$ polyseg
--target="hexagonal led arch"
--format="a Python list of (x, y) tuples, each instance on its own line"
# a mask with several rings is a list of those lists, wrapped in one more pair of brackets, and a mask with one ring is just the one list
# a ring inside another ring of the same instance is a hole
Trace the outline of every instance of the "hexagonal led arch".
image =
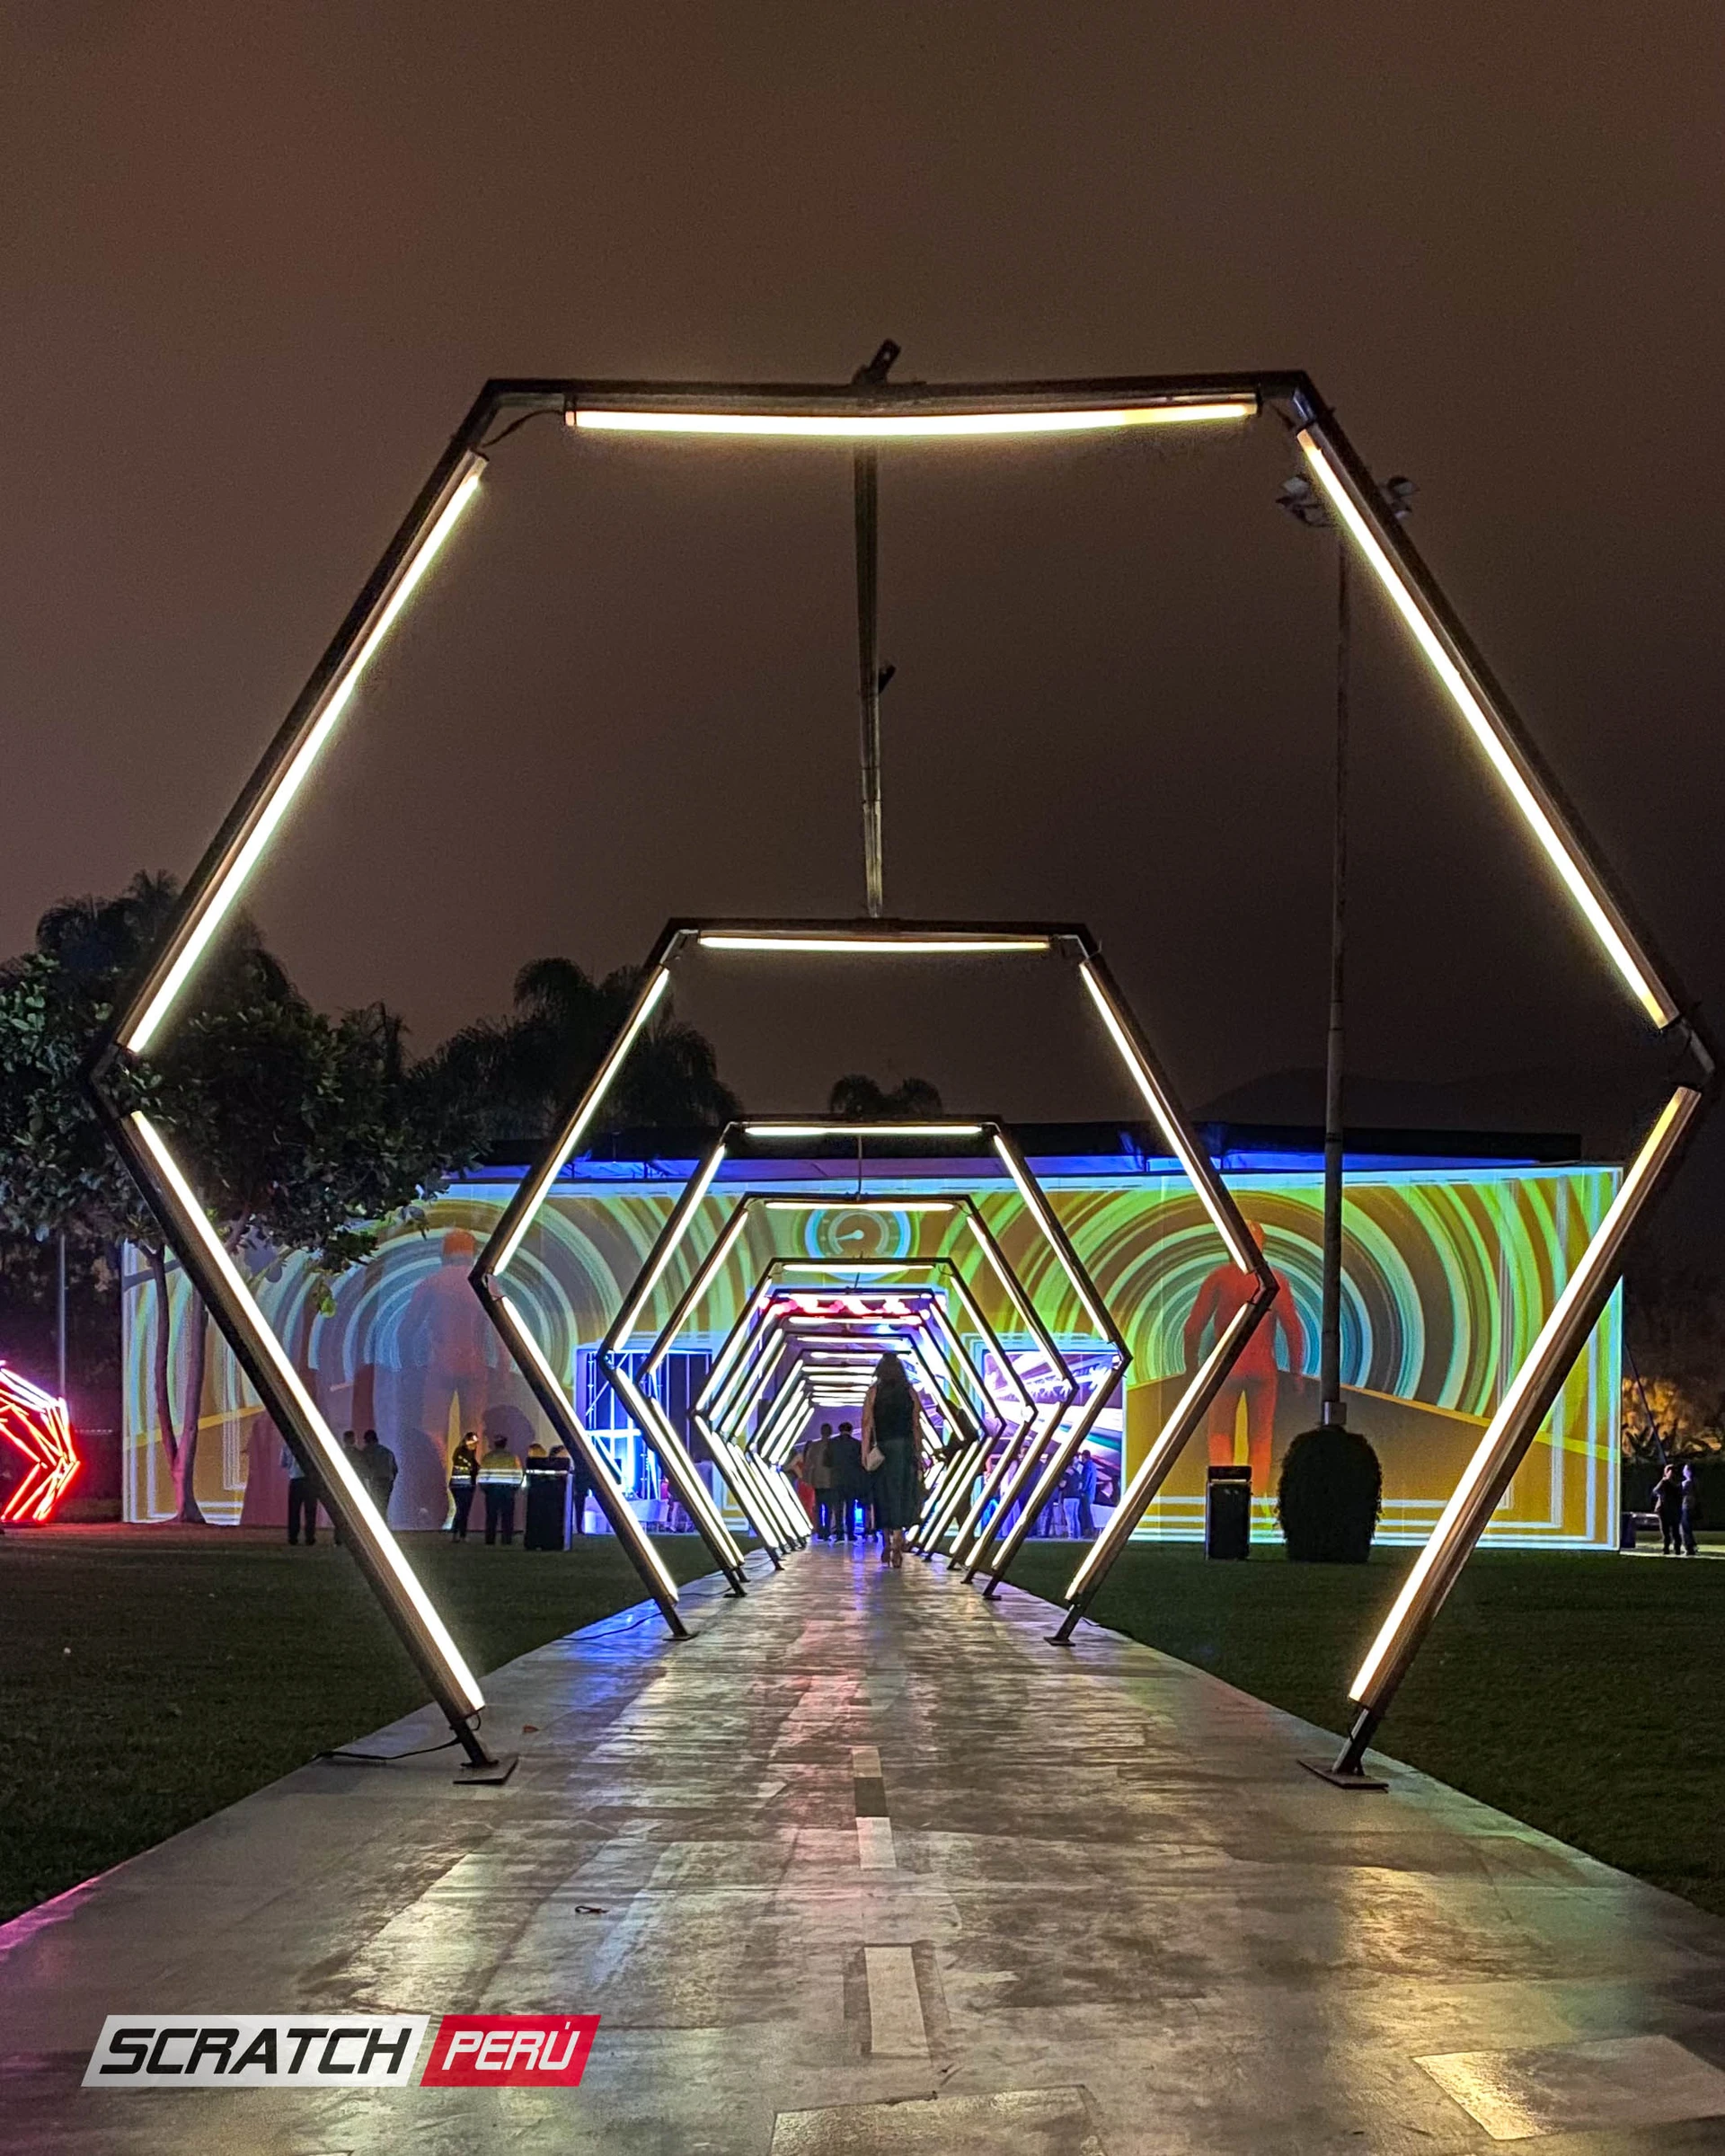
[[(962, 1194), (931, 1197), (924, 1186), (914, 1192), (875, 1192), (868, 1197), (796, 1198), (774, 1189), (745, 1191), (647, 1353), (637, 1375), (649, 1382), (695, 1313), (753, 1220), (790, 1213), (807, 1215), (826, 1211), (912, 1213), (919, 1219), (939, 1215), (974, 1223), (974, 1234), (986, 1240), (987, 1232), (969, 1198)], [(782, 1486), (776, 1473), (765, 1491), (756, 1484), (751, 1493), (748, 1448), (735, 1444), (722, 1414), (750, 1364), (748, 1355), (733, 1366), (733, 1356), (755, 1323), (769, 1309), (767, 1292), (784, 1269), (845, 1274), (845, 1266), (795, 1256), (775, 1258), (752, 1288), (692, 1410), (735, 1495), (770, 1548), (773, 1539), (752, 1496), (772, 1507)], [(975, 1325), (1000, 1359), (1015, 1386), (1018, 1381), (955, 1267), (952, 1286)], [(937, 1343), (937, 1352), (946, 1357), (949, 1374), (957, 1378), (951, 1357), (961, 1353), (942, 1317), (943, 1337)], [(792, 1498), (795, 1510), (791, 1524), (795, 1539), (806, 1540), (801, 1507)], [(894, 1272), (921, 1268), (924, 1259), (910, 1257), (895, 1262)], [(640, 1316), (639, 1281), (624, 1303)], [(664, 1268), (651, 1257), (641, 1278)]]
[[(1156, 1441), (1165, 1474), (1198, 1426), (1252, 1331), (1274, 1301), (1278, 1284), (1226, 1188), (1192, 1131), (1088, 932), (1076, 924), (815, 921), (681, 921), (670, 923), (644, 969), (635, 1003), (545, 1153), (522, 1181), (473, 1269), (473, 1284), (542, 1408), (570, 1445), (589, 1445), (567, 1389), (557, 1383), (503, 1282), (557, 1179), (594, 1123), (635, 1041), (668, 990), (677, 960), (691, 948), (765, 959), (816, 955), (841, 961), (1061, 957), (1075, 969), (1106, 1036), (1235, 1263), (1252, 1276), (1256, 1285)], [(1125, 1348), (1014, 1143), (998, 1122), (950, 1118), (880, 1123), (775, 1118), (745, 1121), (737, 1128), (749, 1140), (783, 1142), (840, 1136), (861, 1146), (870, 1140), (986, 1136), (1095, 1330), (1123, 1358), (1056, 1450), (1069, 1460), (1124, 1365)], [(608, 1356), (631, 1334), (690, 1230), (736, 1135), (729, 1129), (713, 1144), (686, 1187), (605, 1339)], [(1008, 1475), (1022, 1488), (1075, 1396), (1075, 1388), (1048, 1407), (1022, 1446), (1008, 1447), (985, 1479), (985, 1487), (955, 1534), (953, 1558), (980, 1556), (994, 1524), (984, 1515)], [(681, 1442), (643, 1399), (644, 1426), (668, 1467), (682, 1452)], [(1049, 1364), (1069, 1385), (1072, 1376), (1048, 1339)], [(1139, 1513), (1155, 1491), (1136, 1482)]]
[[(672, 1472), (699, 1481), (679, 1438), (652, 1395), (629, 1373), (623, 1359), (624, 1342), (633, 1337), (657, 1288), (692, 1232), (699, 1210), (739, 1134), (758, 1140), (839, 1134), (849, 1136), (869, 1127), (831, 1122), (818, 1126), (779, 1120), (732, 1125), (721, 1132), (689, 1180), (636, 1278), (626, 1292), (599, 1352), (612, 1380)], [(1065, 1388), (1046, 1427), (1050, 1428), (1075, 1392), (1069, 1373), (1010, 1270), (974, 1204), (963, 1193), (949, 1197), (912, 1197), (903, 1202), (924, 1214), (936, 1206), (968, 1234), (1029, 1323)], [(650, 1381), (687, 1314), (727, 1259), (755, 1209), (754, 1201), (806, 1211), (834, 1202), (852, 1210), (869, 1210), (868, 1200), (803, 1201), (750, 1192), (733, 1211), (649, 1353), (639, 1375)], [(1063, 1268), (1069, 1265), (1048, 1206), (1022, 1157), (997, 1125), (951, 1122), (885, 1126), (894, 1135), (988, 1135), (1023, 1196), (1034, 1224)], [(733, 1447), (726, 1427), (711, 1427), (714, 1462), (759, 1531), (764, 1528), (746, 1459), (746, 1450)], [(722, 1353), (696, 1408), (729, 1410), (732, 1387), (751, 1366), (748, 1355), (730, 1374)], [(955, 1268), (952, 1283), (973, 1321), (984, 1330), (1027, 1411), (1033, 1406)], [(930, 1260), (896, 1261), (885, 1269), (901, 1273)], [(1084, 1280), (1080, 1291), (1094, 1298), (1094, 1290)]]
[[(184, 891), (146, 972), (93, 1051), (85, 1074), (90, 1096), (191, 1281), (302, 1467), (318, 1475), (351, 1550), (479, 1774), (498, 1772), (471, 1727), (482, 1701), (478, 1685), (231, 1261), (160, 1130), (129, 1103), (120, 1068), (155, 1043), (305, 782), (371, 658), (474, 495), (493, 426), (513, 414), (498, 438), (538, 412), (562, 416), (575, 441), (585, 429), (671, 437), (758, 437), (871, 447), (937, 440), (984, 446), (996, 439), (1179, 426), (1228, 427), (1273, 411), (1293, 433), (1340, 527), (1377, 582), (1597, 944), (1648, 1019), (1689, 1057), (1610, 1208), (1486, 1430), (1353, 1683), (1359, 1713), (1337, 1769), (1352, 1772), (1397, 1683), (1611, 1295), (1629, 1232), (1668, 1180), (1718, 1079), (1718, 1056), (1699, 1019), (1636, 926), (1509, 703), (1309, 377), (1298, 372), (994, 384), (720, 384), (530, 379), (486, 384)], [(1070, 1629), (1183, 1444), (1184, 1410), (1221, 1380), (1211, 1357), (1200, 1369), (1068, 1591)], [(543, 1404), (561, 1383), (494, 1289), (479, 1281), (488, 1306)], [(675, 1594), (650, 1551), (631, 1539), (631, 1552), (673, 1622)], [(1237, 1263), (1257, 1271), (1236, 1213), (1225, 1201), (1216, 1221)], [(1129, 1040), (1116, 1041), (1159, 1121), (1162, 1107)], [(572, 1153), (584, 1125), (577, 1119), (559, 1159)], [(602, 1082), (586, 1096), (589, 1115), (606, 1090)]]
[[(907, 1193), (876, 1188), (869, 1197), (787, 1198), (780, 1190), (747, 1192), (668, 1319), (644, 1366), (650, 1374), (685, 1327), (756, 1213), (881, 1212), (940, 1217), (943, 1228), (957, 1226), (1004, 1286), (1015, 1308), (1029, 1304), (974, 1201), (967, 1192), (930, 1195), (924, 1184)], [(955, 1262), (938, 1252), (908, 1254), (887, 1261), (862, 1263), (799, 1254), (775, 1258), (754, 1288), (712, 1367), (697, 1408), (721, 1405), (733, 1354), (761, 1312), (768, 1290), (783, 1270), (798, 1270), (859, 1281), (864, 1276), (892, 1275), (933, 1267), (945, 1268), (953, 1292), (1024, 1418), (1033, 1412), (1033, 1404)], [(943, 1316), (937, 1313), (949, 1368), (963, 1355)], [(986, 1366), (979, 1382), (984, 1397), (975, 1403), (986, 1420)], [(1013, 1417), (1010, 1406), (998, 1420), (1003, 1429)]]
[[(942, 1471), (951, 1466), (953, 1454), (982, 1449), (1004, 1433), (1011, 1443), (1033, 1419), (1036, 1406), (951, 1255), (906, 1258), (862, 1268), (871, 1274), (891, 1274), (897, 1286), (864, 1291), (854, 1285), (842, 1299), (859, 1304), (878, 1355), (880, 1346), (896, 1338), (924, 1376), (929, 1394), (958, 1431)], [(799, 1313), (818, 1297), (782, 1289), (785, 1272), (818, 1273), (855, 1283), (859, 1275), (854, 1262), (777, 1257), (758, 1279), (716, 1358), (693, 1412), (703, 1431), (761, 1448), (772, 1464), (779, 1464), (794, 1441), (795, 1427), (774, 1428), (774, 1446), (764, 1446), (762, 1426), (749, 1441), (738, 1436), (751, 1412), (778, 1410), (784, 1391), (769, 1402), (764, 1398), (776, 1362), (788, 1345), (807, 1351), (852, 1321)], [(940, 1275), (943, 1290), (955, 1294), (983, 1351), (980, 1371), (971, 1366), (948, 1315), (925, 1288), (905, 1286), (902, 1276), (914, 1273)], [(935, 1200), (920, 1197), (910, 1201), (922, 1209), (936, 1208), (966, 1224), (994, 1265), (1005, 1265), (968, 1193)], [(711, 1277), (709, 1259), (662, 1334), (656, 1354), (662, 1354), (687, 1323)], [(898, 1210), (892, 1198), (880, 1194), (873, 1199), (806, 1200), (807, 1209)], [(914, 1315), (902, 1321), (885, 1310), (886, 1303), (927, 1300), (927, 1324)], [(805, 1208), (805, 1202), (753, 1193), (744, 1206)], [(725, 1250), (735, 1239), (737, 1215), (714, 1250)], [(871, 1301), (883, 1306), (870, 1316)]]

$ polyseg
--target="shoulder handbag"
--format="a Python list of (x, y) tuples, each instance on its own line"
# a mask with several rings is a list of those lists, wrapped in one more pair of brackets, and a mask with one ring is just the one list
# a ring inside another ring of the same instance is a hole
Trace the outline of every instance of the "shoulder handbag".
[(862, 1454), (862, 1467), (867, 1473), (875, 1473), (884, 1465), (884, 1454), (877, 1441), (871, 1437)]

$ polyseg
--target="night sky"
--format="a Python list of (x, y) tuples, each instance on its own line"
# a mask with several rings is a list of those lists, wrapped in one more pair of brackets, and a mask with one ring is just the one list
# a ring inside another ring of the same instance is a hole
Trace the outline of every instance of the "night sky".
[[(843, 379), (889, 334), (905, 377), (974, 378), (1305, 367), (1378, 473), (1416, 479), (1415, 535), (1689, 991), (1725, 1018), (1719, 569), (1725, 415), (1710, 377), (1721, 340), (1721, 55), (1717, 4), (1130, 5), (337, 5), (270, 10), (65, 0), (4, 11), (0, 335), (7, 388), (0, 951), (22, 948), (46, 904), (152, 867), (188, 873), (475, 391), (491, 374)], [(597, 971), (643, 956), (668, 915), (860, 911), (849, 460), (844, 450), (581, 440), (538, 421), (500, 449), (477, 506), (353, 707), (251, 903), (299, 981), (326, 1005), (388, 998), (423, 1047), (506, 1000), (522, 959), (563, 950)], [(1334, 551), (1275, 508), (1293, 446), (1269, 419), (1233, 437), (892, 451), (881, 473), (887, 894), (894, 913), (1088, 920), (1193, 1104), (1282, 1097), (1251, 1082), (1322, 1056)], [(1353, 1059), (1371, 1082), (1486, 1080), (1466, 1100), (1561, 1129), (1632, 1102), (1659, 1060), (1441, 702), (1374, 603), (1359, 608)], [(703, 959), (678, 994), (752, 1108), (810, 1108), (841, 1069), (934, 1077), (951, 1105), (1045, 1118), (1127, 1110), (1057, 967), (885, 989), (802, 972), (748, 979)], [(1699, 1153), (1678, 1218), (1707, 1236), (1725, 1135)]]

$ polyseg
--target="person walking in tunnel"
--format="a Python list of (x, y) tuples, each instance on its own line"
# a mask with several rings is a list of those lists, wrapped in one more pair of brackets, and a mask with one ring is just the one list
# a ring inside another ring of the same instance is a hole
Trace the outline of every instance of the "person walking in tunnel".
[(889, 1350), (881, 1356), (863, 1405), (864, 1459), (879, 1454), (880, 1462), (873, 1475), (877, 1523), (882, 1533), (882, 1558), (895, 1569), (902, 1568), (906, 1531), (914, 1524), (919, 1507), (917, 1463), (921, 1432), (920, 1408), (898, 1356)]
[(815, 1493), (818, 1539), (827, 1541), (834, 1539), (835, 1515), (832, 1454), (833, 1425), (823, 1422), (818, 1436), (806, 1445), (805, 1454), (808, 1480)]
[(867, 1492), (867, 1480), (862, 1468), (862, 1449), (850, 1421), (841, 1421), (837, 1433), (829, 1441), (833, 1531), (831, 1539), (851, 1542), (855, 1540), (857, 1507)]

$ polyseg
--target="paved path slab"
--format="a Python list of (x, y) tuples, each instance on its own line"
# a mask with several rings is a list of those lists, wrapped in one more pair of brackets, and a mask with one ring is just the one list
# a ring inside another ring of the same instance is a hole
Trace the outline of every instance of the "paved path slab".
[[(895, 2152), (1094, 2156), (1446, 2152), (1501, 2146), (1506, 2131), (1566, 2156), (1725, 2147), (1725, 1925), (1408, 1771), (1381, 1798), (1337, 1793), (1296, 1766), (1326, 1745), (1309, 1727), (1146, 1648), (1086, 1627), (1069, 1650), (1047, 1644), (1048, 1608), (1008, 1591), (991, 1605), (941, 1572), (816, 1549), (736, 1602), (691, 1590), (697, 1637), (675, 1645), (643, 1609), (526, 1657), (490, 1680), (494, 1738), (524, 1754), (504, 1789), (456, 1789), (447, 1754), (380, 1769), (309, 1767), (0, 1932), (0, 2149), (85, 2156), (606, 2151), (608, 2156), (889, 2156)], [(599, 2033), (579, 2090), (85, 2093), (76, 2084), (107, 2013), (598, 2013)], [(437, 1734), (428, 1715), (373, 1739), (402, 1747)]]

